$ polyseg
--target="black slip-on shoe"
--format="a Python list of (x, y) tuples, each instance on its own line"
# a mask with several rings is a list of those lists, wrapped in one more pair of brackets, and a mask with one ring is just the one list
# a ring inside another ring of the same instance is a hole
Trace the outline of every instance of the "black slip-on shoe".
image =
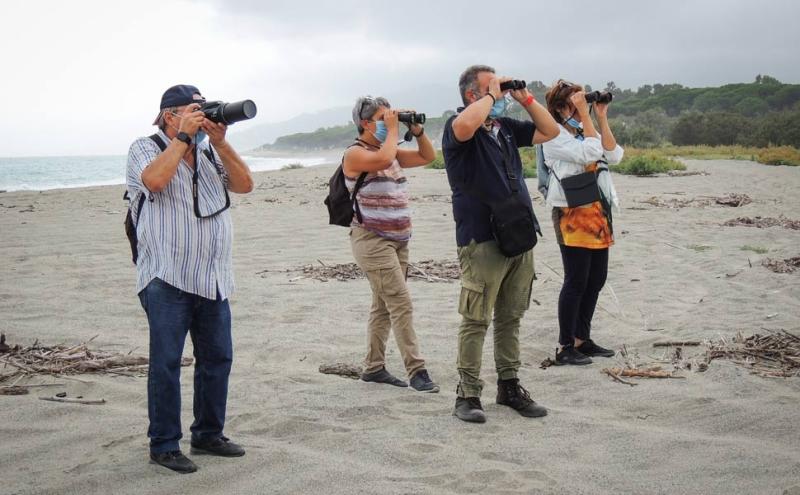
[(432, 381), (425, 369), (422, 369), (410, 378), (410, 385), (415, 391), (430, 393), (437, 393), (440, 391), (440, 387)]
[(577, 350), (574, 346), (570, 345), (571, 346), (564, 346), (561, 350), (556, 352), (555, 365), (587, 365), (592, 363), (591, 359)]
[(245, 455), (245, 450), (240, 446), (230, 441), (227, 437), (222, 436), (209, 442), (201, 442), (191, 441), (191, 454), (196, 455), (211, 455), (225, 457), (239, 457)]
[(496, 403), (510, 407), (515, 410), (521, 415), (527, 417), (542, 417), (547, 415), (547, 409), (537, 404), (530, 396), (527, 390), (519, 384), (519, 380), (515, 378), (516, 379), (498, 380), (498, 387)]
[(453, 415), (462, 420), (467, 422), (480, 423), (486, 423), (486, 416), (481, 405), (480, 398), (476, 397), (470, 397), (466, 398), (458, 397), (456, 399)]
[(179, 450), (161, 453), (150, 453), (151, 463), (157, 464), (179, 473), (184, 474), (196, 472), (198, 468), (194, 463)]
[(394, 386), (403, 387), (408, 387), (408, 384), (404, 381), (397, 378), (388, 372), (384, 367), (377, 371), (369, 373), (361, 373), (361, 380), (366, 382), (381, 383), (389, 384)]
[(590, 339), (588, 339), (575, 349), (585, 356), (593, 357), (597, 356), (604, 357), (612, 357), (615, 355), (615, 351), (601, 347), (595, 343)]

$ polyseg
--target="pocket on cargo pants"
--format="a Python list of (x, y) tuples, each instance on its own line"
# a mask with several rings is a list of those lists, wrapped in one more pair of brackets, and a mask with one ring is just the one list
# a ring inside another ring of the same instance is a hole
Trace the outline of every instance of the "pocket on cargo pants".
[(462, 278), (462, 287), (459, 302), (459, 314), (470, 319), (480, 321), (486, 321), (486, 306), (485, 283)]

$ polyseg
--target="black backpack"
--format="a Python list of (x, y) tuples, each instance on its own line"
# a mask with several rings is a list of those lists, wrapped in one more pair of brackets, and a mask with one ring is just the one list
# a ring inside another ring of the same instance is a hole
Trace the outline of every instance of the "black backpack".
[[(137, 234), (138, 220), (138, 213), (140, 213), (143, 205), (146, 198), (146, 194), (140, 193), (136, 208), (137, 212), (137, 222), (135, 225), (132, 219), (132, 212), (133, 206), (132, 201), (126, 189), (122, 199), (129, 201), (129, 205), (124, 223), (126, 235), (129, 241), (131, 250), (133, 264), (137, 264), (138, 254), (138, 238)], [(167, 145), (158, 134), (154, 134), (148, 137), (159, 147), (162, 153), (166, 150)], [(213, 154), (210, 150), (203, 151), (216, 168), (217, 164)]]
[[(323, 202), (327, 207), (329, 214), (329, 224), (349, 227), (352, 222), (354, 212), (360, 224), (363, 220), (357, 200), (357, 193), (362, 186), (368, 174), (364, 172), (360, 174), (356, 182), (352, 196), (346, 186), (345, 177), (343, 170), (344, 156), (342, 162), (338, 167), (329, 181), (329, 193)], [(365, 147), (359, 143), (354, 143), (347, 147), (358, 146)]]

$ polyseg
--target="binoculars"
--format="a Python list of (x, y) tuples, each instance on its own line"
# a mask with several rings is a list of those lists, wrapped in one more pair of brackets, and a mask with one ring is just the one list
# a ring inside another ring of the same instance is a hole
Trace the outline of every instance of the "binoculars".
[(426, 116), (424, 113), (408, 112), (398, 112), (398, 121), (411, 125), (416, 124), (424, 124), (426, 121)]
[(525, 89), (527, 86), (525, 80), (511, 80), (500, 83), (500, 91), (512, 90), (516, 90)]
[(611, 102), (614, 96), (609, 92), (593, 91), (585, 94), (586, 102), (590, 104), (593, 103), (597, 103), (606, 104)]

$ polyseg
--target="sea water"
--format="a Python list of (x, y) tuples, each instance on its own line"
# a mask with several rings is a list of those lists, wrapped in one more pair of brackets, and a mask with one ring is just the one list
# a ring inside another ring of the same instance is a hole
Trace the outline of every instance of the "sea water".
[[(116, 156), (73, 156), (51, 157), (0, 157), (0, 191), (39, 190), (125, 184), (125, 178), (127, 157), (123, 155)], [(276, 170), (288, 165), (298, 163), (304, 166), (312, 166), (327, 163), (324, 157), (270, 157), (242, 156), (253, 172)]]

